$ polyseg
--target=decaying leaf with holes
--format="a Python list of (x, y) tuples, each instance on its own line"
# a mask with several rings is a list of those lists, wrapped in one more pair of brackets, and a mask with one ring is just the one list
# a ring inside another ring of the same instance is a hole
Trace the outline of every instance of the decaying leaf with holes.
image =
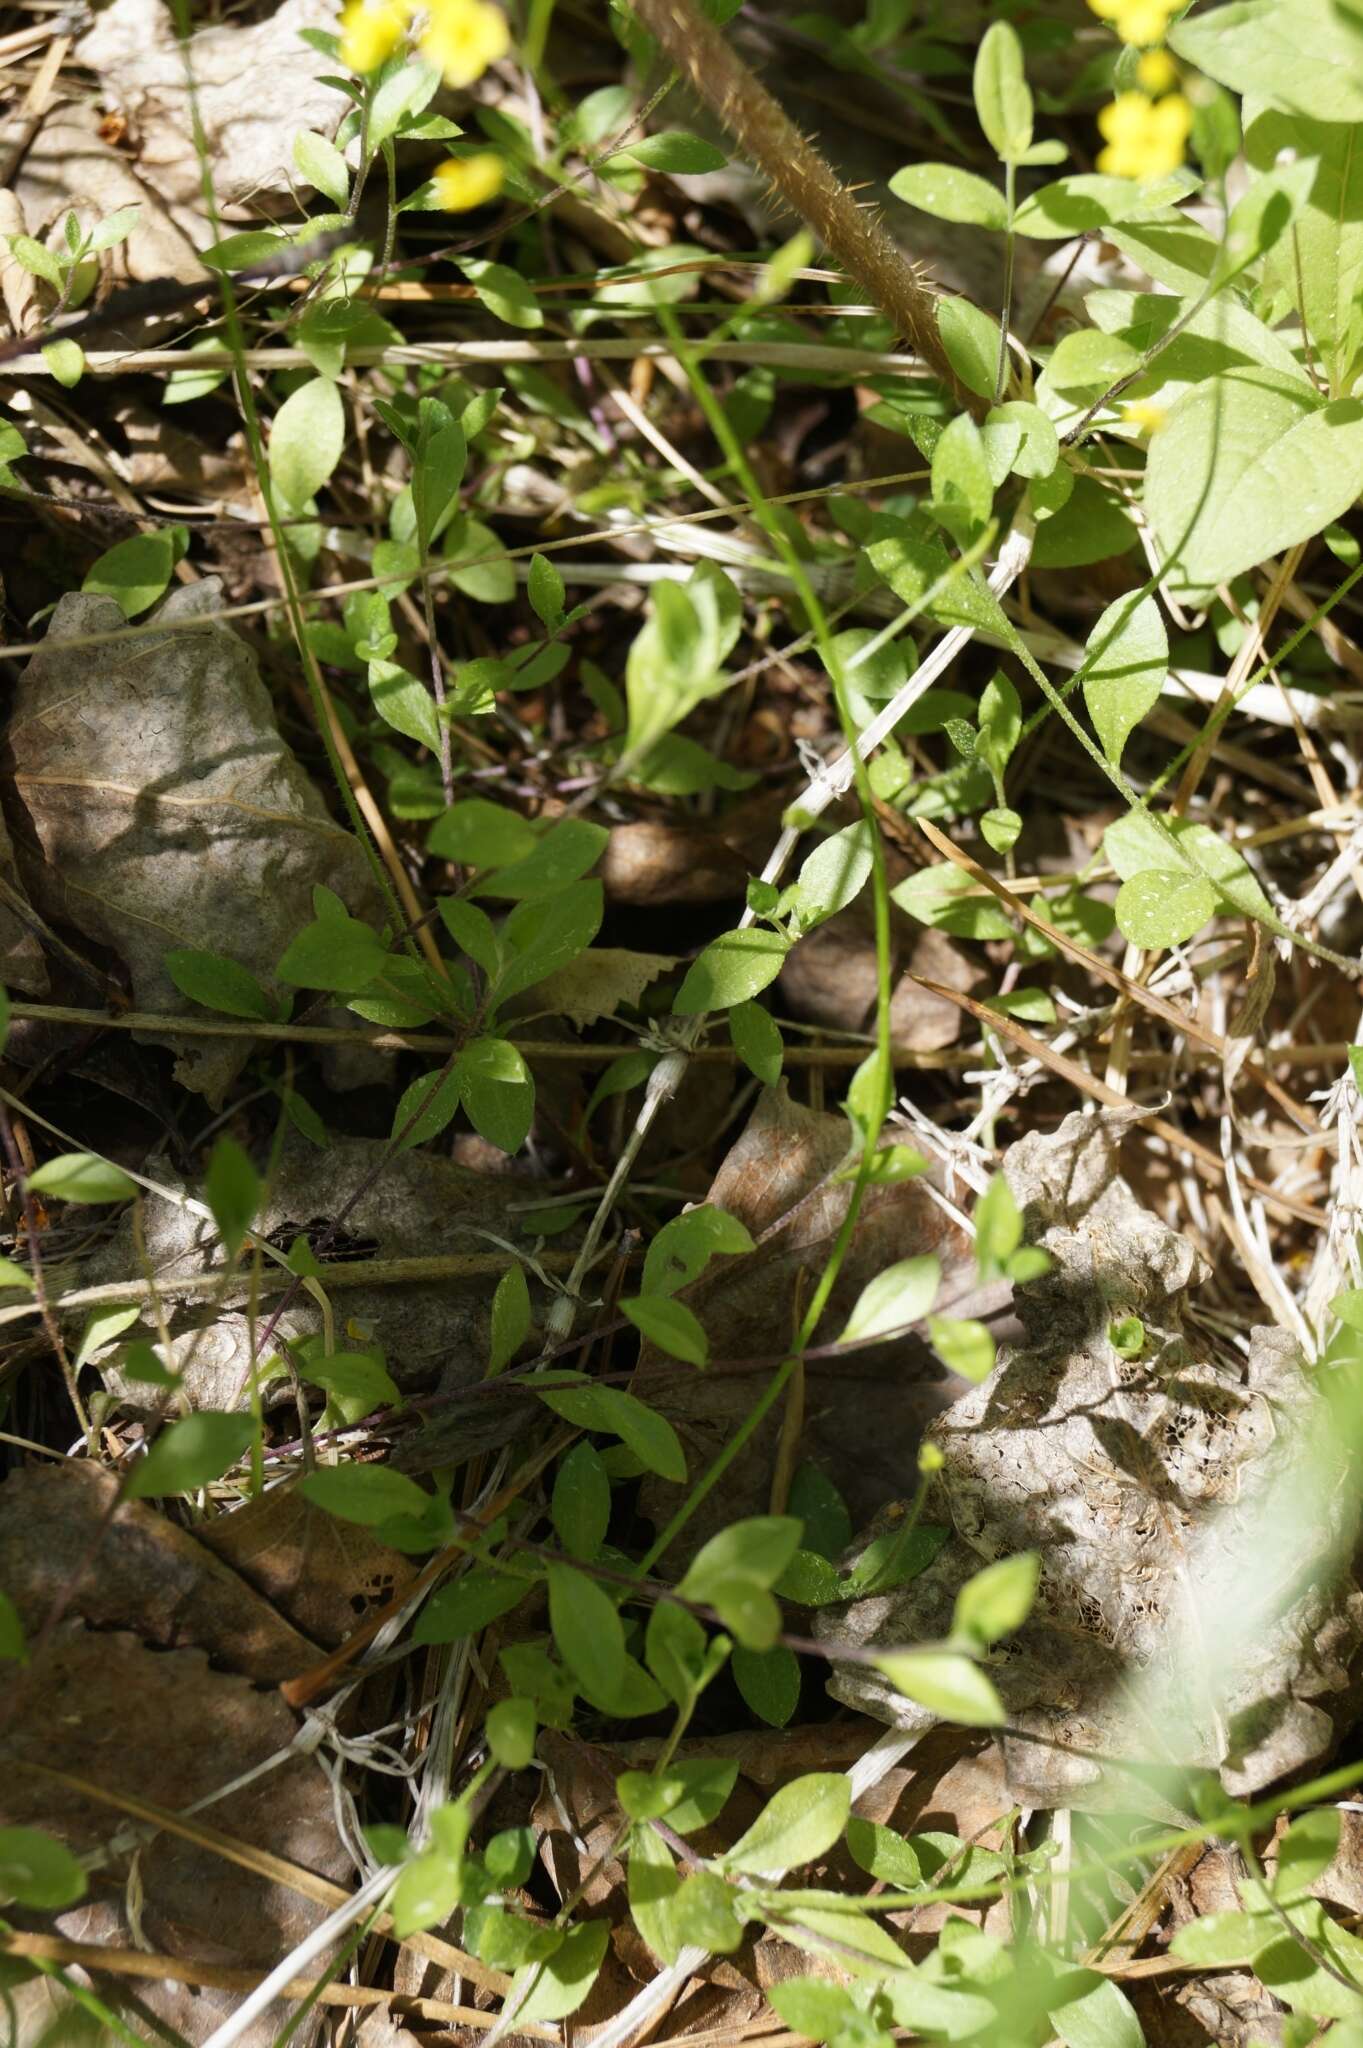
[[(66, 644), (124, 628), (123, 613), (110, 598), (69, 592), (56, 606), (45, 642), (18, 683), (7, 740), (3, 802), (24, 880), (39, 911), (113, 950), (126, 964), (137, 1009), (164, 1014), (205, 1014), (177, 990), (163, 963), (168, 949), (207, 946), (245, 966), (273, 992), (275, 968), (289, 942), (311, 920), (314, 885), (330, 887), (354, 916), (380, 926), (382, 904), (360, 844), (331, 817), (320, 793), (280, 735), (270, 700), (248, 647), (209, 615), (223, 602), (220, 584), (213, 578), (171, 592), (156, 621), (179, 629), (98, 645)], [(249, 1052), (249, 1040), (181, 1042), (165, 1036), (178, 1052), (177, 1078), (216, 1106)]]
[[(955, 1540), (907, 1587), (824, 1611), (818, 1622), (827, 1647), (900, 1648), (947, 1637), (959, 1588), (984, 1565), (1027, 1549), (1041, 1554), (1041, 1582), (1031, 1620), (997, 1647), (988, 1665), (1012, 1731), (1004, 1740), (1012, 1795), (1026, 1805), (1185, 1812), (1186, 1770), (1218, 1769), (1228, 1791), (1244, 1796), (1323, 1756), (1363, 1703), (1363, 1597), (1349, 1567), (1358, 1495), (1343, 1470), (1338, 1439), (1293, 1340), (1271, 1327), (1253, 1330), (1245, 1354), (1220, 1345), (1190, 1317), (1189, 1291), (1208, 1275), (1194, 1244), (1143, 1207), (1116, 1170), (1121, 1114), (1070, 1115), (1054, 1135), (1029, 1134), (1010, 1150), (1004, 1167), (1031, 1242), (1050, 1253), (1051, 1271), (1016, 1292), (1026, 1345), (1002, 1352), (993, 1374), (943, 1413), (927, 1433), (945, 1461), (932, 1483), (925, 1519), (950, 1524)], [(874, 1667), (842, 1665), (831, 1683), (838, 1699), (900, 1726), (927, 1727), (935, 1716), (898, 1693)]]

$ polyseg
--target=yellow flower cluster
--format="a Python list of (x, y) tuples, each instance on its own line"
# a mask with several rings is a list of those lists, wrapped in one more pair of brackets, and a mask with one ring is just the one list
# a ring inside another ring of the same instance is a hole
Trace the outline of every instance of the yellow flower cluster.
[(367, 73), (377, 68), (401, 43), (419, 12), (425, 17), (416, 39), (421, 55), (440, 69), (447, 84), (465, 88), (507, 53), (511, 43), (505, 13), (490, 0), (429, 0), (422, 10), (411, 0), (349, 0), (341, 16), (340, 60), (353, 72)]
[(481, 152), (461, 158), (453, 158), (438, 166), (431, 177), (439, 205), (445, 210), (454, 212), (467, 211), (487, 203), (500, 192), (504, 179), (504, 167), (500, 157), (490, 152)]
[(1180, 11), (1184, 0), (1088, 0), (1089, 7), (1103, 20), (1110, 23), (1121, 40), (1128, 45), (1145, 48), (1162, 42), (1171, 18)]
[(1174, 92), (1154, 101), (1141, 91), (1126, 91), (1098, 113), (1098, 125), (1107, 145), (1096, 158), (1099, 172), (1139, 180), (1156, 179), (1168, 175), (1182, 163), (1192, 118), (1192, 110), (1184, 95)]

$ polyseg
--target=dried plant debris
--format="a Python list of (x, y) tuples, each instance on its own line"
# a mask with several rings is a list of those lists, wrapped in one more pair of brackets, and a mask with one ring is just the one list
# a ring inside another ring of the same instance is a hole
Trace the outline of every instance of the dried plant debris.
[(297, 177), (290, 151), (299, 127), (332, 133), (345, 106), (334, 89), (318, 81), (327, 64), (300, 38), (301, 29), (334, 30), (336, 12), (327, 0), (286, 0), (253, 25), (204, 25), (183, 46), (176, 35), (173, 13), (157, 0), (113, 0), (76, 47), (77, 59), (97, 73), (105, 104), (126, 117), (139, 171), (161, 198), (197, 221), (203, 207), (202, 174), (194, 143), (190, 97), (191, 77), (212, 165), (216, 202), (229, 210), (264, 194), (288, 194)]
[[(124, 616), (111, 598), (70, 592), (57, 604), (45, 642), (18, 683), (7, 739), (3, 798), (20, 865), (35, 905), (46, 915), (113, 949), (127, 968), (137, 1009), (167, 1015), (202, 1013), (179, 992), (163, 964), (167, 950), (206, 945), (246, 967), (275, 994), (274, 970), (288, 943), (311, 918), (314, 887), (330, 888), (353, 916), (382, 924), (382, 904), (361, 846), (331, 816), (317, 789), (281, 737), (254, 659), (240, 638), (207, 616), (221, 605), (220, 583), (211, 577), (169, 595), (157, 621), (173, 627), (202, 616), (202, 627), (134, 637), (99, 648), (64, 644), (122, 629)], [(245, 1060), (249, 1040), (181, 1041), (158, 1033), (152, 1041), (177, 1046), (177, 1079), (216, 1105)]]
[[(540, 1191), (536, 1183), (474, 1173), (421, 1150), (394, 1155), (379, 1141), (337, 1138), (323, 1152), (290, 1135), (255, 1227), (288, 1251), (297, 1235), (325, 1243), (325, 1229), (346, 1209), (334, 1237), (335, 1262), (323, 1258), (318, 1275), (282, 1314), (274, 1342), (315, 1340), (325, 1332), (319, 1291), (329, 1298), (336, 1350), (379, 1348), (398, 1387), (451, 1393), (481, 1380), (487, 1357), (492, 1297), (500, 1264), (512, 1261), (505, 1245), (508, 1201)], [(162, 1308), (170, 1316), (173, 1364), (196, 1408), (236, 1409), (247, 1401), (254, 1343), (248, 1277), (236, 1270), (222, 1290), (221, 1245), (211, 1224), (189, 1209), (153, 1197), (145, 1207), (145, 1241)], [(129, 1221), (108, 1244), (82, 1262), (82, 1280), (117, 1285), (140, 1271)], [(105, 1367), (105, 1385), (132, 1411), (157, 1405), (158, 1390), (125, 1377), (112, 1362)], [(415, 1259), (477, 1259), (475, 1271), (420, 1278), (409, 1269), (385, 1274), (387, 1263)], [(258, 1284), (255, 1334), (291, 1277), (281, 1269), (266, 1267)], [(481, 1408), (500, 1417), (520, 1413), (519, 1404), (491, 1389)], [(288, 1380), (274, 1381), (274, 1398), (288, 1397)], [(127, 1333), (156, 1338), (149, 1307), (147, 1328)], [(160, 1184), (174, 1186), (174, 1177), (162, 1166)]]
[[(1143, 1208), (1116, 1169), (1122, 1114), (1070, 1115), (1054, 1135), (1029, 1134), (1010, 1150), (1004, 1167), (1031, 1241), (1051, 1255), (1051, 1271), (1016, 1295), (1027, 1344), (1001, 1353), (993, 1374), (949, 1408), (927, 1432), (944, 1461), (931, 1486), (925, 1519), (949, 1525), (955, 1537), (907, 1587), (818, 1617), (827, 1644), (886, 1647), (946, 1638), (958, 1588), (983, 1565), (1028, 1549), (1040, 1553), (1040, 1587), (1032, 1620), (997, 1652), (991, 1669), (1013, 1731), (1004, 1741), (1012, 1795), (1029, 1806), (1168, 1807), (1150, 1767), (1218, 1768), (1229, 1791), (1248, 1795), (1322, 1756), (1359, 1707), (1363, 1596), (1347, 1567), (1346, 1496), (1318, 1469), (1313, 1518), (1286, 1512), (1282, 1488), (1306, 1455), (1325, 1460), (1319, 1404), (1294, 1341), (1273, 1327), (1253, 1330), (1246, 1354), (1219, 1348), (1189, 1318), (1189, 1294), (1209, 1270), (1191, 1241)], [(836, 1698), (901, 1726), (928, 1726), (933, 1717), (895, 1692), (872, 1668), (844, 1666), (830, 1683)], [(1095, 1757), (1146, 1765), (1146, 1770), (1105, 1769)]]

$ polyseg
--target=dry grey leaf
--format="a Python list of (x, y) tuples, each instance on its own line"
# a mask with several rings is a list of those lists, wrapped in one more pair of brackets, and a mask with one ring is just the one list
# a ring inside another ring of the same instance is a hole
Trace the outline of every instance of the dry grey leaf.
[[(782, 1006), (793, 1017), (830, 1029), (861, 1033), (871, 1028), (877, 997), (877, 954), (870, 918), (859, 903), (810, 933), (789, 953), (777, 985)], [(891, 1040), (895, 1052), (929, 1052), (955, 1044), (961, 1035), (962, 1012), (953, 1003), (920, 987), (911, 977), (917, 975), (967, 993), (977, 988), (984, 976), (949, 937), (933, 929), (915, 926), (899, 912), (893, 923), (895, 984), (891, 1004)]]
[(202, 205), (201, 173), (193, 141), (186, 59), (193, 75), (219, 207), (230, 210), (259, 194), (287, 194), (294, 178), (291, 143), (301, 129), (315, 129), (332, 136), (348, 103), (340, 93), (317, 82), (327, 62), (299, 38), (302, 28), (333, 30), (336, 17), (331, 0), (287, 0), (252, 26), (218, 25), (199, 28), (184, 51), (176, 36), (173, 13), (159, 0), (113, 0), (77, 45), (74, 56), (97, 74), (103, 99), (127, 117), (140, 174), (165, 203), (200, 220)]
[[(897, 1647), (946, 1637), (958, 1588), (986, 1563), (1029, 1549), (1040, 1552), (1043, 1573), (1032, 1620), (997, 1650), (989, 1666), (1012, 1727), (1037, 1738), (1004, 1741), (1012, 1795), (1026, 1805), (1169, 1810), (1149, 1780), (1066, 1752), (1084, 1751), (1152, 1766), (1219, 1768), (1229, 1791), (1243, 1797), (1322, 1755), (1356, 1711), (1363, 1597), (1346, 1568), (1351, 1489), (1307, 1478), (1319, 1521), (1283, 1513), (1283, 1483), (1298, 1485), (1319, 1407), (1295, 1345), (1271, 1327), (1253, 1331), (1247, 1357), (1212, 1358), (1203, 1335), (1185, 1326), (1186, 1294), (1207, 1272), (1191, 1242), (1142, 1207), (1116, 1169), (1121, 1117), (1072, 1114), (1054, 1135), (1029, 1134), (1010, 1150), (1004, 1166), (1032, 1242), (1051, 1254), (1052, 1271), (1016, 1294), (1027, 1345), (1001, 1354), (994, 1374), (947, 1409), (928, 1432), (944, 1458), (925, 1517), (951, 1526), (956, 1539), (907, 1587), (820, 1614), (819, 1632), (829, 1646)], [(841, 1665), (830, 1685), (837, 1698), (900, 1726), (927, 1727), (934, 1717), (896, 1692), (873, 1668)], [(1146, 1341), (1138, 1359), (1120, 1357), (1108, 1335), (1115, 1318), (1140, 1318)]]
[[(321, 795), (279, 734), (271, 703), (248, 647), (225, 627), (206, 618), (201, 628), (126, 640), (96, 651), (65, 640), (116, 631), (126, 623), (112, 599), (70, 592), (57, 605), (43, 646), (18, 682), (7, 738), (4, 805), (24, 875), (39, 911), (114, 949), (129, 970), (136, 1008), (161, 1014), (204, 1014), (178, 992), (162, 962), (171, 948), (207, 947), (248, 967), (268, 988), (287, 943), (313, 918), (313, 886), (329, 886), (354, 916), (380, 925), (383, 905), (360, 844), (330, 816)], [(178, 1080), (216, 1105), (248, 1054), (249, 1040), (179, 1042), (167, 1034), (151, 1041), (176, 1046)], [(211, 578), (171, 593), (157, 621), (178, 622), (214, 611), (221, 603), (221, 585)]]
[(42, 948), (34, 929), (36, 922), (16, 870), (13, 845), (2, 815), (0, 815), (0, 984), (42, 996), (49, 991), (49, 978)]
[(623, 1005), (635, 1006), (648, 984), (675, 967), (677, 958), (610, 947), (593, 947), (537, 985), (528, 999), (527, 1008), (563, 1017), (580, 1029), (613, 1014)]
[[(756, 1253), (738, 1260), (719, 1258), (684, 1299), (705, 1325), (714, 1364), (702, 1375), (646, 1350), (637, 1391), (673, 1417), (687, 1444), (694, 1477), (726, 1443), (794, 1335), (804, 1302), (826, 1261), (846, 1212), (850, 1186), (831, 1178), (848, 1156), (849, 1128), (845, 1118), (796, 1105), (783, 1085), (760, 1096), (750, 1121), (722, 1164), (706, 1199), (742, 1220), (755, 1239), (771, 1231)], [(844, 1494), (859, 1520), (900, 1490), (907, 1448), (958, 1387), (920, 1339), (911, 1336), (840, 1359), (809, 1362), (803, 1454), (815, 1459)], [(900, 1259), (932, 1252), (941, 1260), (948, 1299), (974, 1267), (964, 1236), (917, 1182), (871, 1190), (816, 1342), (835, 1338), (867, 1280)], [(686, 1530), (688, 1552), (715, 1529), (743, 1515), (767, 1512), (779, 1414), (755, 1433)], [(642, 1493), (645, 1512), (662, 1523), (686, 1491), (649, 1478)]]

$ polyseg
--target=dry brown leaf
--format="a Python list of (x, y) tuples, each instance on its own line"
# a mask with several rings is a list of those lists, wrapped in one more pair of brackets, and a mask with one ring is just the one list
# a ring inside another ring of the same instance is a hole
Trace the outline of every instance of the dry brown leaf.
[(301, 28), (334, 30), (337, 13), (328, 0), (286, 0), (251, 26), (224, 24), (201, 27), (192, 37), (186, 54), (177, 40), (173, 13), (159, 0), (112, 0), (76, 47), (76, 59), (97, 74), (103, 101), (126, 116), (140, 174), (163, 201), (198, 221), (202, 208), (201, 173), (193, 139), (186, 59), (194, 80), (218, 205), (228, 212), (259, 194), (286, 194), (299, 179), (292, 162), (292, 139), (303, 128), (333, 134), (348, 103), (340, 93), (317, 82), (327, 61), (299, 39)]
[[(856, 905), (801, 939), (788, 956), (777, 984), (782, 1006), (792, 1017), (827, 1028), (850, 1032), (870, 1030), (875, 1014), (878, 980), (877, 951), (869, 920)], [(962, 1033), (959, 1007), (917, 985), (914, 975), (970, 993), (977, 989), (983, 978), (980, 971), (946, 935), (930, 928), (918, 927), (897, 913), (894, 934), (897, 944), (892, 966), (891, 1041), (895, 1053), (934, 1051), (955, 1044)]]
[[(69, 638), (119, 630), (126, 622), (112, 599), (70, 592), (57, 604), (45, 642), (18, 683), (7, 737), (5, 805), (25, 879), (38, 909), (113, 949), (128, 966), (136, 1008), (164, 1014), (201, 1013), (176, 988), (162, 962), (170, 948), (206, 946), (248, 967), (268, 988), (287, 943), (313, 918), (312, 889), (322, 883), (341, 897), (352, 915), (379, 924), (383, 905), (359, 842), (332, 819), (320, 794), (278, 732), (271, 703), (246, 644), (220, 624), (124, 641), (99, 650), (62, 645)], [(216, 1104), (247, 1056), (250, 1041), (202, 1041), (189, 1045), (157, 1037), (178, 1047), (177, 1078)], [(166, 622), (195, 618), (221, 605), (221, 586), (212, 577), (172, 592), (158, 615)]]
[[(206, 1522), (198, 1532), (199, 1542), (314, 1642), (328, 1649), (337, 1647), (374, 1607), (384, 1606), (416, 1573), (412, 1560), (379, 1541), (371, 1529), (341, 1520), (307, 1501), (295, 1488), (275, 1488), (227, 1515)], [(297, 1661), (285, 1676), (305, 1667)]]
[(530, 1000), (535, 1012), (545, 1011), (563, 1017), (580, 1029), (614, 1014), (621, 1006), (636, 1006), (645, 988), (677, 965), (675, 957), (611, 947), (593, 947), (537, 985)]
[(131, 1629), (145, 1644), (163, 1650), (196, 1646), (222, 1665), (260, 1683), (277, 1683), (316, 1658), (318, 1643), (299, 1631), (197, 1538), (142, 1502), (125, 1502), (104, 1525), (119, 1488), (115, 1473), (68, 1460), (15, 1470), (0, 1488), (0, 1583), (15, 1603), (29, 1639), (35, 1638), (57, 1598), (70, 1593), (69, 1609), (95, 1628)]
[[(1071, 1751), (1153, 1765), (1220, 1769), (1228, 1789), (1243, 1797), (1320, 1757), (1357, 1712), (1363, 1593), (1334, 1563), (1347, 1492), (1323, 1485), (1320, 1521), (1290, 1530), (1272, 1518), (1272, 1489), (1297, 1456), (1314, 1397), (1294, 1344), (1275, 1329), (1254, 1330), (1246, 1357), (1215, 1358), (1183, 1321), (1187, 1292), (1207, 1271), (1191, 1241), (1142, 1208), (1116, 1169), (1117, 1143), (1131, 1112), (1069, 1116), (1055, 1135), (1029, 1134), (1010, 1150), (1004, 1166), (1031, 1240), (1051, 1254), (1052, 1271), (1016, 1294), (1027, 1346), (1002, 1352), (994, 1373), (941, 1416), (928, 1432), (945, 1459), (925, 1512), (957, 1535), (920, 1576), (898, 1591), (820, 1612), (816, 1627), (828, 1645), (897, 1646), (946, 1638), (958, 1589), (985, 1564), (1031, 1548), (1041, 1553), (1042, 1577), (1033, 1619), (994, 1653), (990, 1667), (1011, 1725), (1039, 1738), (1005, 1740), (1010, 1789), (1023, 1805), (1170, 1810), (1173, 1795), (1133, 1772), (1105, 1768)], [(934, 1717), (895, 1691), (873, 1667), (841, 1665), (830, 1685), (838, 1699), (904, 1727), (927, 1727)], [(1119, 1356), (1108, 1333), (1114, 1318), (1139, 1317), (1146, 1337), (1139, 1358)], [(1213, 1658), (1195, 1653), (1194, 1645), (1236, 1616), (1237, 1636)]]
[[(685, 1298), (705, 1326), (714, 1365), (701, 1376), (645, 1352), (638, 1391), (667, 1412), (683, 1432), (693, 1477), (703, 1471), (751, 1408), (771, 1371), (793, 1339), (801, 1307), (826, 1262), (846, 1211), (850, 1186), (831, 1179), (848, 1155), (849, 1128), (844, 1118), (794, 1104), (784, 1086), (762, 1094), (748, 1124), (719, 1169), (707, 1199), (741, 1219), (755, 1238), (781, 1224), (753, 1256), (716, 1262)], [(911, 1336), (834, 1361), (810, 1361), (803, 1453), (817, 1461), (860, 1519), (901, 1490), (924, 1427), (957, 1390), (922, 1340)], [(887, 1266), (911, 1256), (934, 1252), (941, 1261), (948, 1300), (974, 1270), (965, 1237), (915, 1181), (870, 1191), (816, 1342), (835, 1339), (864, 1285)], [(686, 1530), (688, 1552), (720, 1525), (767, 1509), (779, 1413), (754, 1433)], [(642, 1495), (645, 1511), (660, 1523), (670, 1516), (685, 1490), (650, 1478)], [(722, 1366), (766, 1360), (760, 1371), (725, 1372)]]
[(743, 855), (713, 830), (648, 821), (613, 827), (599, 870), (608, 901), (645, 907), (670, 903), (706, 903), (744, 896), (749, 866)]

